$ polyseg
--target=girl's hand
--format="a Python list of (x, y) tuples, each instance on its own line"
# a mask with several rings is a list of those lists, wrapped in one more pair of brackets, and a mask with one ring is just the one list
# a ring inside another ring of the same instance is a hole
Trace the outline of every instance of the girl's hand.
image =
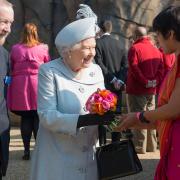
[(123, 114), (118, 116), (116, 116), (116, 118), (119, 122), (118, 126), (113, 129), (115, 131), (125, 131), (125, 130), (133, 127), (139, 124), (140, 123), (136, 116), (136, 113), (131, 113), (127, 114)]

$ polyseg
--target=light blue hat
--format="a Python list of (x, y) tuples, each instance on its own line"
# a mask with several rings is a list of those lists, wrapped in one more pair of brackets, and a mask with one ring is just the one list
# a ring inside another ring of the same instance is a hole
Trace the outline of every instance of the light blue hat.
[(84, 4), (81, 4), (80, 3), (79, 8), (76, 13), (76, 19), (80, 19), (89, 18), (91, 17), (95, 18), (96, 27), (95, 30), (96, 28), (96, 32), (97, 34), (100, 30), (99, 26), (97, 24), (97, 16), (88, 5)]
[(76, 19), (82, 19), (92, 17), (96, 18), (95, 19), (96, 25), (97, 23), (97, 16), (88, 5), (84, 4), (80, 4), (79, 7), (79, 8), (76, 13)]
[(66, 47), (70, 47), (80, 42), (81, 41), (91, 37), (95, 37), (96, 32), (95, 31), (95, 19), (93, 18), (86, 18), (78, 20), (77, 20), (69, 24), (62, 29), (57, 35), (55, 39), (55, 43), (56, 47), (57, 48), (59, 53), (61, 54), (62, 49)]

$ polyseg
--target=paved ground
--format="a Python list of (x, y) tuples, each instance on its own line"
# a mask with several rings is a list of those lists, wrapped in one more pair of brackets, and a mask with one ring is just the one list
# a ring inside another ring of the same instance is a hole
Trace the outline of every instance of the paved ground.
[[(13, 128), (11, 131), (11, 135), (10, 152), (10, 157), (9, 166), (8, 170), (7, 175), (3, 180), (28, 180), (29, 174), (30, 165), (30, 161), (25, 161), (21, 160), (21, 159), (23, 152), (23, 148), (22, 141), (21, 139), (19, 130), (17, 128)], [(122, 180), (153, 180), (153, 176), (155, 168), (159, 158), (159, 153), (158, 151), (155, 153), (148, 153), (144, 155), (141, 155), (139, 156), (141, 160), (143, 167), (144, 171), (134, 176), (130, 176), (123, 178), (120, 179)], [(34, 146), (34, 142), (31, 143), (32, 150)], [(59, 179), (58, 179), (56, 180), (61, 180)]]

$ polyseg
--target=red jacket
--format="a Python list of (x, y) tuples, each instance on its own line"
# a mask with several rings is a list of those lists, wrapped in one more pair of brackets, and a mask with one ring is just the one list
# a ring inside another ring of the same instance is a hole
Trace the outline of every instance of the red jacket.
[(146, 88), (146, 84), (148, 83), (148, 80), (155, 80), (157, 81), (157, 85), (160, 84), (163, 78), (164, 70), (163, 60), (161, 52), (152, 44), (148, 37), (142, 37), (133, 43), (133, 44), (129, 50), (128, 55), (128, 59), (129, 65), (127, 81), (127, 93), (130, 94), (137, 95), (156, 94), (156, 88)]

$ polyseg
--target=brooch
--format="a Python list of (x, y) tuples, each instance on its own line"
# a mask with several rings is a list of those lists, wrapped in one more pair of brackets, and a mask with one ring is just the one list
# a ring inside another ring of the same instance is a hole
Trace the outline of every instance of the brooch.
[(92, 78), (95, 74), (95, 72), (90, 72), (90, 74), (89, 74)]

